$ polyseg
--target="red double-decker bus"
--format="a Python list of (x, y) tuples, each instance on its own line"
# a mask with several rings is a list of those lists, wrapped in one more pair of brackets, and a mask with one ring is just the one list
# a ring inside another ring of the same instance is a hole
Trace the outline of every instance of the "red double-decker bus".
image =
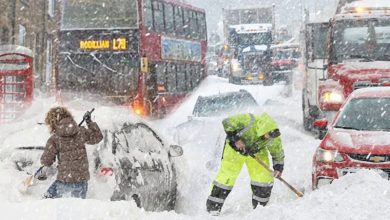
[(207, 46), (207, 37), (205, 11), (187, 4), (176, 1), (168, 0), (65, 0), (62, 4), (63, 15), (61, 22), (58, 73), (56, 78), (58, 88), (62, 98), (72, 97), (76, 94), (82, 96), (95, 97), (100, 100), (106, 100), (120, 104), (131, 105), (136, 113), (146, 116), (161, 117), (197, 87), (202, 80), (206, 76), (205, 61)]

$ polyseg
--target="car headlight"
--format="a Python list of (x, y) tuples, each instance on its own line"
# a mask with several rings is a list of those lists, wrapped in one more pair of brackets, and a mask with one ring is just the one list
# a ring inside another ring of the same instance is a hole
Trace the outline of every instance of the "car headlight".
[(248, 74), (245, 78), (245, 79), (250, 81), (254, 79), (253, 78), (252, 74)]
[(320, 162), (343, 162), (344, 160), (342, 156), (338, 151), (332, 150), (326, 150), (319, 148), (316, 153), (316, 160)]
[(323, 93), (321, 98), (322, 100), (322, 102), (329, 103), (343, 103), (344, 101), (344, 96), (341, 92), (335, 91), (328, 91)]

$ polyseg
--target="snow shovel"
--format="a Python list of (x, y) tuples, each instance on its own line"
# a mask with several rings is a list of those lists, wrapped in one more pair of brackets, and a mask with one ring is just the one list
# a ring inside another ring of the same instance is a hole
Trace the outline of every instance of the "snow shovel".
[(32, 186), (34, 184), (34, 180), (38, 173), (42, 170), (44, 166), (41, 166), (33, 175), (29, 175), (26, 179), (22, 181), (22, 184), (20, 188), (19, 189), (20, 192), (25, 193), (27, 192), (28, 188)]
[[(291, 190), (299, 197), (303, 197), (303, 193), (298, 190), (291, 185), (285, 180), (280, 176), (276, 177), (278, 179), (282, 182)], [(265, 163), (257, 158), (253, 155), (251, 155), (252, 157), (253, 158), (263, 167), (271, 173), (275, 172), (269, 168)]]

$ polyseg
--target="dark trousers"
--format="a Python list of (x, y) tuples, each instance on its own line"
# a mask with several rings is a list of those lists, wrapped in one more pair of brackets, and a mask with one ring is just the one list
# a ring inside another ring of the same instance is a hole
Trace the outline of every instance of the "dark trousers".
[(66, 183), (58, 180), (56, 180), (48, 189), (46, 193), (44, 194), (44, 198), (59, 198), (63, 197), (64, 194), (70, 193), (71, 197), (85, 199), (88, 189), (88, 182), (86, 182)]

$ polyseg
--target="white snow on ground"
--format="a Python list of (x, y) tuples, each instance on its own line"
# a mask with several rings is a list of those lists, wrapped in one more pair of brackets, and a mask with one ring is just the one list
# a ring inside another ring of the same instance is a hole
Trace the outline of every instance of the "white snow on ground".
[[(378, 174), (372, 171), (362, 171), (348, 175), (330, 185), (315, 191), (311, 191), (311, 182), (312, 156), (319, 143), (311, 134), (304, 132), (301, 123), (301, 92), (295, 89), (292, 97), (282, 97), (284, 86), (278, 85), (267, 87), (260, 85), (249, 85), (241, 86), (229, 84), (226, 79), (210, 76), (201, 85), (187, 100), (170, 115), (164, 119), (149, 122), (161, 133), (165, 134), (165, 138), (175, 140), (170, 136), (175, 126), (186, 121), (192, 110), (198, 95), (211, 95), (219, 92), (234, 91), (242, 88), (250, 91), (263, 109), (273, 115), (280, 126), (286, 157), (285, 171), (282, 176), (295, 187), (306, 192), (304, 198), (298, 198), (280, 182), (276, 181), (270, 203), (266, 206), (252, 210), (251, 203), (250, 181), (245, 167), (240, 175), (232, 192), (227, 199), (220, 217), (211, 217), (205, 210), (205, 205), (213, 179), (216, 176), (222, 150), (223, 134), (219, 141), (220, 128), (218, 123), (204, 130), (216, 143), (206, 143), (196, 139), (183, 145), (184, 155), (174, 160), (177, 162), (179, 191), (177, 211), (157, 213), (147, 212), (137, 208), (133, 202), (110, 202), (109, 198), (114, 186), (111, 178), (107, 180), (91, 177), (88, 199), (83, 200), (67, 198), (55, 200), (41, 200), (40, 198), (52, 180), (45, 181), (34, 187), (28, 195), (22, 195), (17, 190), (17, 186), (28, 174), (16, 171), (10, 161), (10, 151), (12, 147), (32, 142), (44, 144), (48, 136), (47, 130), (35, 122), (43, 122), (45, 112), (52, 106), (56, 105), (54, 99), (37, 98), (33, 105), (20, 122), (0, 126), (0, 212), (3, 219), (220, 219), (332, 219), (389, 219), (387, 210), (390, 203), (390, 182), (381, 178)], [(110, 125), (110, 120), (127, 118), (132, 121), (141, 120), (137, 117), (130, 115), (127, 110), (110, 107), (97, 107), (94, 120), (101, 125)], [(78, 121), (90, 107), (71, 105), (70, 109)], [(15, 133), (26, 130), (21, 138)]]

